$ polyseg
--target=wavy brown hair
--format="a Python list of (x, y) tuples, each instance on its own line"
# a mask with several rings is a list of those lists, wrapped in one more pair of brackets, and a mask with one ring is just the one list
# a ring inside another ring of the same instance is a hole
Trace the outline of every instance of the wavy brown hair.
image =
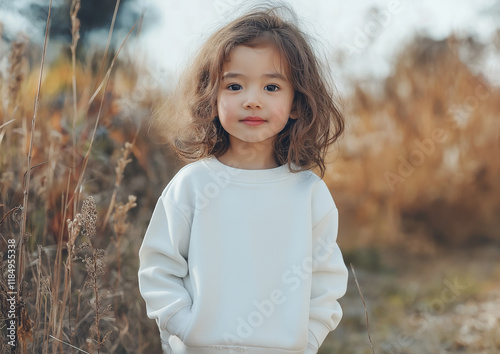
[[(324, 77), (326, 73), (322, 72), (318, 60), (305, 36), (293, 22), (285, 20), (278, 12), (284, 7), (255, 9), (221, 28), (208, 38), (180, 80), (179, 84), (167, 100), (165, 110), (169, 116), (168, 121), (174, 124), (184, 122), (174, 139), (174, 149), (185, 161), (193, 161), (210, 155), (219, 156), (225, 153), (229, 145), (228, 134), (221, 125), (217, 115), (217, 97), (220, 84), (223, 63), (228, 60), (233, 49), (239, 45), (243, 45), (253, 47), (263, 43), (270, 43), (276, 46), (288, 68), (288, 78), (295, 91), (293, 106), (298, 118), (289, 120), (285, 127), (277, 136), (274, 142), (275, 159), (278, 165), (288, 164), (290, 171), (295, 172), (319, 167), (322, 177), (325, 171), (325, 159), (328, 148), (342, 134), (344, 127), (343, 116)], [(284, 9), (293, 15), (293, 11), (285, 7)], [(299, 169), (292, 167), (293, 162)]]

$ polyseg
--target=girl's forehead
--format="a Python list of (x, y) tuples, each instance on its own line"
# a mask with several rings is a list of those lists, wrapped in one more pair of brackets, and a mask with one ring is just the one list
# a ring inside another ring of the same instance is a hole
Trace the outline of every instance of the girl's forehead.
[(285, 57), (276, 45), (271, 42), (261, 42), (263, 43), (251, 44), (240, 44), (235, 46), (228, 54), (223, 63), (223, 72), (232, 69), (246, 69), (249, 71), (257, 71), (261, 70), (268, 71), (273, 70), (282, 74), (287, 78), (289, 75), (289, 66)]

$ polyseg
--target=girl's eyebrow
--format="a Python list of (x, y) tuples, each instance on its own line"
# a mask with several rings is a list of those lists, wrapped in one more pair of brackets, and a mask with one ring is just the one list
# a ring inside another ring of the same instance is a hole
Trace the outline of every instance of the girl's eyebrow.
[[(267, 73), (262, 75), (262, 77), (274, 79), (278, 79), (283, 81), (287, 81), (286, 77), (282, 75), (283, 74), (276, 72), (272, 72), (274, 73)], [(223, 80), (225, 80), (237, 78), (244, 78), (247, 76), (246, 75), (239, 73), (237, 73), (227, 72), (223, 74), (222, 79)]]
[(283, 81), (287, 81), (286, 77), (281, 74), (282, 73), (275, 72), (274, 73), (270, 73), (262, 75), (267, 78), (269, 78), (278, 79)]

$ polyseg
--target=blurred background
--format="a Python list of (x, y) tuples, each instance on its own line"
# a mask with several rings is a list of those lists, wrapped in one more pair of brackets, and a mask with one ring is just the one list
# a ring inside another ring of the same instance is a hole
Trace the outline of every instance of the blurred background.
[[(347, 264), (354, 267), (369, 317), (370, 344), (363, 302), (351, 271), (347, 295), (341, 301), (345, 315), (339, 327), (329, 335), (319, 353), (372, 353), (371, 343), (376, 353), (498, 353), (500, 349), (500, 129), (500, 0), (465, 1), (373, 1), (367, 0), (298, 2), (282, 1), (296, 10), (297, 18), (330, 72), (344, 106), (346, 118), (346, 132), (330, 153), (326, 181), (340, 211), (339, 241)], [(2, 328), (1, 352), (78, 352), (70, 344), (88, 352), (137, 353), (160, 353), (159, 335), (154, 321), (148, 319), (137, 287), (138, 249), (159, 194), (183, 164), (168, 147), (158, 142), (148, 128), (154, 114), (162, 114), (159, 102), (175, 85), (181, 70), (209, 34), (249, 8), (246, 0), (185, 1), (93, 0), (54, 0), (40, 92), (37, 96), (49, 0), (0, 1), (0, 231), (2, 247), (2, 317), (8, 318), (7, 287), (7, 247), (9, 238), (18, 241), (18, 298), (16, 312), (18, 347), (8, 346), (6, 326)], [(24, 190), (29, 187), (28, 205), (23, 200)], [(27, 178), (28, 154), (31, 158), (29, 184)]]

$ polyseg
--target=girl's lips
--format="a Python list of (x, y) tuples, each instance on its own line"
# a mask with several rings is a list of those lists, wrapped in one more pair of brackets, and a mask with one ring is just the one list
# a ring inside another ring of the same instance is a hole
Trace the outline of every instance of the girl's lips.
[(245, 117), (241, 122), (245, 123), (245, 124), (254, 126), (259, 125), (266, 122), (266, 121), (259, 117)]
[(254, 126), (259, 125), (265, 123), (265, 121), (263, 120), (242, 120), (243, 123), (249, 125)]

